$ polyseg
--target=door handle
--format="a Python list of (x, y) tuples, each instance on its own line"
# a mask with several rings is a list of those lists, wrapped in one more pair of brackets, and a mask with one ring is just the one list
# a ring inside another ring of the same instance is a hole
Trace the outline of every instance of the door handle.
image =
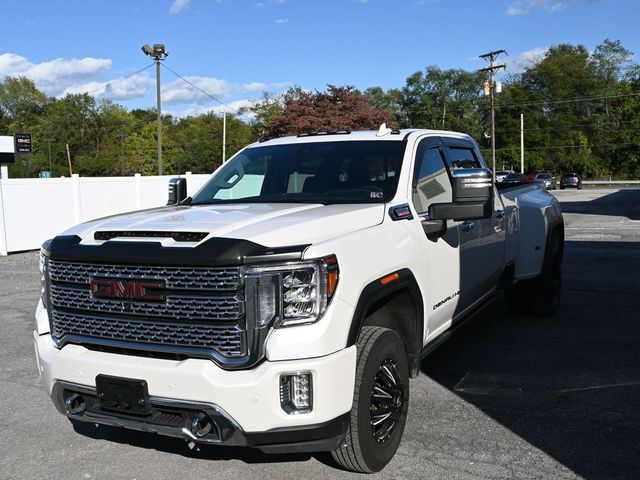
[(464, 222), (461, 226), (462, 233), (463, 232), (468, 232), (472, 230), (474, 228), (475, 224), (474, 222)]

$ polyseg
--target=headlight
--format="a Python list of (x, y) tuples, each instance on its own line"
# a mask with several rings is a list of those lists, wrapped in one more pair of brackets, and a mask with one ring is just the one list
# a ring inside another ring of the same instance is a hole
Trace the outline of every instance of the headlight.
[(247, 273), (247, 306), (248, 314), (253, 314), (258, 327), (265, 326), (276, 317), (275, 327), (297, 325), (313, 323), (319, 320), (325, 311), (335, 291), (337, 285), (339, 273), (337, 259), (332, 255), (317, 260), (289, 263), (285, 264), (250, 267)]
[(47, 296), (47, 286), (48, 264), (48, 258), (41, 249), (39, 256), (40, 283), (41, 287), (41, 299), (44, 307), (46, 308), (48, 307)]

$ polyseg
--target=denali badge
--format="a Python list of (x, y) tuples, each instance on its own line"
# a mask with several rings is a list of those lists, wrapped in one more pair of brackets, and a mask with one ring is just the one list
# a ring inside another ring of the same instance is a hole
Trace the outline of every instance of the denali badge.
[(130, 300), (153, 301), (165, 301), (165, 294), (159, 290), (164, 288), (164, 282), (140, 280), (128, 280), (97, 278), (90, 279), (90, 291), (92, 296), (96, 298), (121, 299)]

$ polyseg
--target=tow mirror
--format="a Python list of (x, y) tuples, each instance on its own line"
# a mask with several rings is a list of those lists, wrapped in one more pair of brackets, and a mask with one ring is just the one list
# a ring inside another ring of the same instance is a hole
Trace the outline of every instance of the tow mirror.
[(453, 184), (453, 202), (433, 204), (429, 206), (429, 220), (467, 220), (487, 218), (492, 216), (494, 190), (491, 170), (479, 168), (452, 170)]
[(169, 180), (168, 196), (168, 200), (167, 205), (174, 205), (179, 203), (183, 201), (187, 196), (187, 183), (186, 178), (180, 177), (176, 177)]
[(492, 173), (490, 169), (476, 168), (471, 168), (467, 169), (458, 169), (452, 171), (453, 183), (453, 203), (483, 203), (492, 200), (493, 189), (492, 178)]

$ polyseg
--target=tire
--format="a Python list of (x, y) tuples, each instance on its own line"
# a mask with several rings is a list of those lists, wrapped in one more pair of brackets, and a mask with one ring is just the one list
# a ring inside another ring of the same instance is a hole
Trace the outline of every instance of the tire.
[(558, 309), (560, 303), (562, 287), (562, 255), (560, 237), (556, 234), (551, 240), (548, 251), (545, 257), (541, 274), (536, 278), (516, 283), (505, 290), (505, 295), (511, 311), (515, 313), (533, 314), (538, 316), (553, 317)]
[[(400, 443), (405, 426), (409, 399), (409, 380), (407, 359), (403, 342), (396, 332), (387, 328), (366, 326), (362, 328), (358, 343), (354, 396), (351, 414), (351, 422), (343, 445), (331, 453), (335, 462), (344, 469), (361, 473), (373, 473), (381, 470), (394, 456)], [(380, 394), (382, 392), (392, 396), (391, 400)], [(385, 410), (376, 417), (375, 413), (380, 410)], [(378, 389), (374, 397), (374, 385)], [(387, 409), (382, 406), (388, 401)]]
[(562, 287), (562, 255), (559, 236), (554, 236), (551, 240), (550, 246), (544, 261), (543, 268), (541, 275), (532, 281), (531, 289), (532, 311), (535, 314), (541, 316), (553, 316), (557, 311), (560, 303)]

